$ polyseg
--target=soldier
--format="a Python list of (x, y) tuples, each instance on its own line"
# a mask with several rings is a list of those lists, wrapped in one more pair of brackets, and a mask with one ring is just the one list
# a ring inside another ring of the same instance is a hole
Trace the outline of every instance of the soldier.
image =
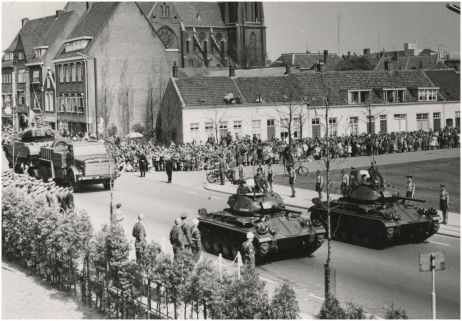
[(268, 172), (267, 179), (270, 189), (271, 192), (273, 192), (273, 187), (274, 171), (272, 167), (271, 163), (268, 163)]
[(317, 170), (316, 186), (315, 186), (318, 193), (319, 199), (322, 200), (323, 181), (323, 176), (321, 176), (321, 174), (320, 170)]
[(140, 178), (141, 177), (145, 177), (146, 171), (146, 169), (148, 165), (147, 159), (144, 153), (140, 153), (138, 159), (139, 157)]
[(253, 270), (255, 267), (255, 250), (253, 244), (254, 235), (252, 232), (248, 232), (246, 238), (247, 236), (247, 241), (245, 241), (242, 245), (243, 261), (244, 267), (245, 265), (247, 269), (249, 269)]
[(144, 214), (140, 214), (139, 216), (138, 214), (138, 222), (134, 225), (132, 233), (132, 236), (135, 237), (136, 262), (141, 263), (143, 253), (145, 244), (145, 240), (146, 234), (144, 226)]
[(291, 187), (292, 193), (291, 198), (295, 198), (295, 186), (294, 188), (296, 177), (296, 172), (294, 168), (290, 163), (289, 166), (287, 168), (289, 176), (289, 183)]
[(168, 177), (168, 183), (171, 183), (172, 181), (173, 164), (173, 163), (171, 159), (172, 158), (168, 158), (166, 162), (166, 170)]
[(239, 184), (239, 186), (237, 190), (237, 194), (240, 195), (244, 195), (252, 192), (252, 191), (245, 180), (241, 180)]
[(358, 173), (356, 168), (352, 167), (351, 166), (350, 175), (350, 180), (351, 188), (356, 188), (359, 184), (358, 177)]
[[(413, 198), (414, 198), (415, 188), (415, 184), (412, 179), (414, 177), (410, 175), (409, 175), (405, 177), (409, 178), (408, 179), (406, 186), (406, 197)], [(402, 200), (402, 204), (405, 204), (405, 200)]]
[(447, 190), (446, 189), (444, 184), (441, 184), (440, 201), (440, 210), (442, 211), (443, 217), (443, 224), (446, 225), (448, 221), (449, 201), (449, 194)]
[(181, 218), (177, 218), (176, 220), (175, 218), (175, 224), (172, 228), (170, 232), (170, 242), (173, 246), (174, 258), (175, 260), (177, 257), (178, 253), (184, 249), (184, 243), (183, 245), (184, 236), (183, 232), (180, 226), (182, 221), (181, 222)]
[(183, 236), (184, 238), (183, 240), (184, 248), (188, 251), (190, 250), (192, 242), (191, 239), (191, 229), (186, 222), (187, 214), (188, 213), (183, 212), (180, 217), (182, 221), (180, 226), (183, 232)]
[(346, 174), (345, 170), (342, 169), (341, 171), (342, 177), (341, 187), (341, 191), (344, 196), (346, 195), (346, 189), (349, 185), (349, 176), (350, 175)]
[(265, 179), (262, 174), (262, 170), (259, 168), (257, 169), (257, 173), (254, 177), (255, 189), (256, 192), (266, 192), (267, 188), (267, 183)]
[(198, 228), (199, 221), (196, 217), (192, 220), (191, 235), (192, 242), (191, 244), (191, 248), (193, 255), (193, 259), (196, 263), (200, 260), (201, 252), (201, 234)]

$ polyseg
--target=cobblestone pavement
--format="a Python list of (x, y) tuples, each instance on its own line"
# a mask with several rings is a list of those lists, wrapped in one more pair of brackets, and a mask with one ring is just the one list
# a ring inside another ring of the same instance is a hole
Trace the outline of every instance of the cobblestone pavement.
[(100, 315), (84, 306), (73, 297), (67, 295), (34, 276), (30, 275), (22, 269), (11, 263), (2, 262), (2, 319), (102, 319)]

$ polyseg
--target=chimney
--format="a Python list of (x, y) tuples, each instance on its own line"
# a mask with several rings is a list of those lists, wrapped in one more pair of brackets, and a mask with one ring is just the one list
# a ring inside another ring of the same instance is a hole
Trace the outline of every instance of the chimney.
[(55, 18), (58, 18), (60, 14), (64, 13), (64, 10), (56, 10), (56, 13)]
[(288, 65), (286, 65), (286, 70), (285, 74), (290, 74), (291, 72), (291, 67)]
[(393, 53), (393, 59), (394, 61), (398, 61), (398, 52), (396, 51), (394, 52)]
[(328, 50), (324, 50), (323, 53), (324, 51), (324, 64), (327, 64)]
[(347, 60), (350, 60), (351, 54), (350, 50), (349, 52), (348, 50)]
[(423, 62), (421, 59), (419, 63), (420, 65), (420, 69), (423, 69)]
[(86, 3), (86, 9), (87, 11), (91, 8), (92, 4), (93, 3), (88, 2), (84, 2)]
[(383, 63), (385, 63), (385, 70), (388, 71), (392, 71), (393, 69), (393, 63), (390, 61), (387, 60)]
[(173, 67), (173, 78), (179, 78), (179, 74), (178, 67), (176, 63), (176, 62), (175, 60)]
[(235, 77), (235, 67), (234, 65), (230, 65), (229, 68), (229, 77)]
[(317, 71), (321, 73), (324, 73), (326, 71), (327, 67), (327, 65), (323, 63), (318, 63), (317, 66)]
[(23, 26), (30, 20), (28, 18), (24, 18), (20, 21), (22, 21), (22, 26)]
[(364, 55), (369, 55), (370, 53), (370, 48), (365, 48), (364, 51)]
[(380, 58), (382, 58), (384, 54), (382, 50), (380, 53)]

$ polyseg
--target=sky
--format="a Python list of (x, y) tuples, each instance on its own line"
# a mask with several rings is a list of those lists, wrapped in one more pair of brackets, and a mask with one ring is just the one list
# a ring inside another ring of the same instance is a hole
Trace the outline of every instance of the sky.
[[(370, 48), (372, 52), (378, 52), (379, 48), (387, 50), (404, 50), (404, 43), (416, 43), (419, 48), (430, 48), (435, 51), (449, 51), (452, 56), (460, 57), (460, 16), (444, 7), (448, 2), (287, 2), (264, 2), (265, 21), (267, 28), (267, 46), (268, 58), (273, 61), (283, 53), (300, 53), (308, 50), (312, 52), (327, 50), (331, 53), (338, 52), (338, 30), (340, 25), (340, 53), (345, 55), (349, 51), (353, 53), (362, 54), (365, 48)], [(21, 27), (21, 19), (25, 17), (32, 19), (54, 14), (56, 10), (64, 8), (66, 2), (36, 2), (2, 2), (2, 51), (7, 48)]]

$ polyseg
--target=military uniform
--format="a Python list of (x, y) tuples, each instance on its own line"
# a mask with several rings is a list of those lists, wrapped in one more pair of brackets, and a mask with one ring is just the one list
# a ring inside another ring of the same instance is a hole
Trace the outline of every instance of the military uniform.
[(146, 171), (146, 169), (148, 165), (147, 159), (145, 155), (144, 154), (140, 154), (139, 159), (139, 163), (140, 173), (141, 177), (145, 177)]
[(201, 234), (197, 226), (193, 226), (191, 229), (191, 239), (192, 243), (191, 244), (191, 248), (193, 255), (193, 259), (196, 263), (199, 261), (201, 254)]
[(173, 246), (174, 258), (176, 258), (177, 254), (184, 249), (184, 244), (183, 242), (185, 237), (183, 231), (179, 225), (174, 225), (176, 226), (173, 226), (170, 232), (170, 242)]
[(142, 258), (142, 254), (144, 250), (146, 233), (145, 230), (144, 225), (142, 222), (138, 222), (133, 226), (132, 236), (135, 237), (136, 262), (139, 264)]
[(166, 170), (168, 178), (168, 183), (171, 183), (172, 181), (172, 179), (173, 163), (171, 159), (168, 159), (166, 163)]
[(447, 190), (445, 189), (443, 189), (440, 193), (440, 210), (442, 211), (443, 217), (443, 224), (447, 224), (448, 219), (449, 201), (449, 194)]
[(242, 255), (243, 262), (245, 267), (253, 270), (255, 267), (255, 251), (252, 240), (248, 240), (243, 243), (242, 245), (242, 249), (243, 257)]
[(237, 194), (240, 195), (244, 195), (252, 192), (249, 186), (245, 185), (240, 185), (237, 190)]
[(255, 189), (256, 192), (263, 192), (267, 190), (267, 184), (263, 176), (262, 175), (257, 173), (254, 177)]
[(192, 242), (191, 237), (191, 229), (185, 221), (184, 220), (180, 226), (183, 233), (183, 240), (184, 248), (188, 250), (188, 252), (191, 247)]

